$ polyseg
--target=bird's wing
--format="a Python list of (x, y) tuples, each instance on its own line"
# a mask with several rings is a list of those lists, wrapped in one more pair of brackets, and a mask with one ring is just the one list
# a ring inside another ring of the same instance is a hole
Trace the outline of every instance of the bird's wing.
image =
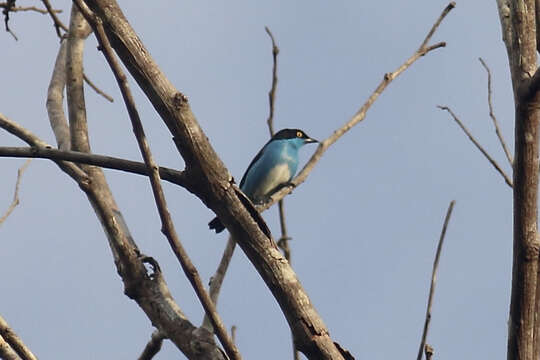
[(252, 166), (260, 159), (266, 147), (272, 140), (272, 139), (266, 143), (253, 159), (247, 168), (240, 182), (240, 184), (239, 186), (241, 190), (243, 186), (247, 175)]

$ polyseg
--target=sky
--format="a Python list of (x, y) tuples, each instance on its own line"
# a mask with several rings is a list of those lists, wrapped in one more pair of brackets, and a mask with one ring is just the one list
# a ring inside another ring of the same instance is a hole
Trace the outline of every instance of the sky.
[[(512, 219), (512, 191), (439, 105), (449, 105), (509, 175), (510, 169), (488, 116), (486, 73), (477, 59), (483, 57), (493, 74), (493, 105), (503, 134), (513, 153), (513, 101), (508, 64), (495, 1), (460, 1), (442, 24), (431, 42), (445, 41), (448, 45), (423, 57), (387, 88), (360, 123), (330, 148), (306, 180), (285, 201), (293, 268), (330, 331), (331, 337), (358, 358), (383, 359), (416, 356), (425, 314), (432, 264), (446, 209), (451, 200), (456, 200), (440, 263), (428, 342), (434, 347), (436, 359), (475, 358), (505, 359), (511, 279)], [(119, 1), (124, 13), (158, 64), (175, 86), (189, 97), (192, 109), (215, 150), (236, 179), (240, 179), (248, 163), (268, 139), (266, 123), (272, 63), (271, 43), (263, 27), (271, 28), (280, 49), (275, 120), (275, 128), (301, 128), (314, 138), (325, 139), (352, 117), (386, 74), (394, 70), (416, 50), (447, 3), (440, 1), (272, 1)], [(0, 313), (40, 359), (134, 359), (141, 353), (154, 328), (135, 302), (125, 296), (104, 233), (87, 199), (74, 182), (48, 160), (34, 160), (22, 177), (19, 206), (0, 227)], [(54, 140), (45, 109), (46, 93), (59, 44), (50, 17), (32, 13), (11, 14), (10, 26), (20, 40), (0, 32), (2, 76), (0, 90), (0, 111), (52, 144)], [(289, 327), (274, 298), (244, 254), (236, 249), (217, 307), (228, 329), (235, 324), (237, 346), (245, 359), (286, 359), (292, 357)], [(106, 169), (106, 177), (133, 236), (142, 251), (158, 260), (175, 300), (194, 324), (202, 322), (203, 310), (162, 234), (147, 178)], [(112, 105), (87, 87), (86, 98), (92, 149), (96, 153), (137, 160), (141, 159), (117, 85), (92, 35), (86, 43), (85, 72), (100, 88), (115, 97)], [(206, 225), (215, 215), (185, 189), (165, 183), (164, 187), (176, 230), (205, 283), (215, 270), (227, 240), (227, 232), (216, 235)], [(182, 169), (184, 165), (163, 122), (131, 78), (131, 86), (156, 160), (162, 165)], [(0, 214), (12, 201), (17, 169), (25, 160), (1, 158)], [(263, 214), (275, 238), (280, 236), (276, 206)], [(167, 340), (156, 359), (185, 358)], [(63, 9), (60, 19), (69, 24), (70, 1), (52, 1), (53, 7)], [(1, 146), (24, 146), (22, 142), (0, 129)], [(304, 163), (316, 146), (305, 146), (300, 153)], [(16, 5), (36, 5), (23, 0)]]

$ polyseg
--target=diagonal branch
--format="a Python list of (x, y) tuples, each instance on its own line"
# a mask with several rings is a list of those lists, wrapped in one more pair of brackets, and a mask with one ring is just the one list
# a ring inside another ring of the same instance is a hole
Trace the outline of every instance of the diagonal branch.
[(483, 59), (479, 58), (480, 62), (486, 71), (488, 75), (488, 99), (489, 115), (492, 120), (495, 127), (496, 134), (508, 160), (511, 167), (513, 166), (513, 159), (509, 149), (504, 139), (500, 130), (498, 122), (494, 114), (493, 106), (492, 101), (492, 83), (491, 72), (489, 68)]
[[(272, 83), (271, 88), (268, 94), (269, 102), (269, 115), (267, 122), (271, 138), (274, 134), (273, 119), (274, 115), (275, 97), (278, 82), (277, 71), (277, 61), (279, 50), (274, 37), (268, 26), (264, 28), (271, 39), (272, 45), (272, 55), (273, 59), (272, 76)], [(291, 254), (289, 244), (290, 237), (288, 236), (286, 222), (284, 206), (284, 198), (278, 201), (278, 210), (280, 222), (281, 236), (277, 243), (278, 247), (282, 250), (286, 259), (290, 264), (291, 260)], [(294, 344), (294, 334), (292, 334), (293, 360), (299, 360), (299, 354)]]
[(453, 112), (451, 109), (446, 106), (437, 106), (439, 109), (447, 111), (468, 137), (492, 165), (500, 174), (504, 179), (508, 186), (513, 187), (513, 183), (510, 178), (499, 165), (487, 152), (479, 143), (470, 132)]
[(443, 244), (448, 224), (451, 217), (452, 211), (455, 204), (455, 200), (452, 200), (449, 205), (444, 222), (439, 240), (433, 265), (430, 289), (428, 299), (426, 314), (422, 336), (418, 354), (417, 360), (421, 360), (424, 349), (427, 357), (428, 350), (426, 346), (426, 340), (429, 329), (430, 322), (431, 318), (431, 311), (434, 295), (437, 276), (438, 267)]
[(166, 337), (161, 331), (157, 330), (152, 333), (150, 341), (146, 345), (138, 359), (139, 360), (149, 360), (153, 358), (161, 349), (163, 341)]
[(37, 360), (37, 359), (30, 349), (26, 346), (22, 340), (13, 330), (2, 316), (0, 316), (0, 336), (17, 354), (23, 360)]
[(19, 189), (22, 176), (24, 172), (29, 165), (31, 161), (31, 159), (29, 159), (18, 169), (13, 199), (12, 202), (4, 214), (0, 218), (0, 225), (5, 221), (14, 210), (15, 208), (19, 203), (20, 202), (19, 197)]
[(52, 20), (58, 37), (60, 38), (63, 36), (61, 32), (61, 30), (65, 31), (67, 33), (68, 29), (61, 21), (56, 14), (56, 12), (52, 7), (49, 1), (50, 0), (42, 0), (42, 2), (46, 8)]
[(101, 21), (93, 15), (83, 2), (80, 0), (76, 2), (79, 9), (94, 29), (97, 38), (106, 59), (116, 79), (124, 100), (142, 156), (150, 174), (151, 185), (155, 200), (162, 223), (162, 231), (167, 238), (172, 249), (180, 263), (185, 274), (192, 285), (199, 299), (211, 321), (216, 333), (228, 356), (233, 359), (241, 359), (240, 353), (230, 339), (222, 321), (218, 314), (215, 306), (205, 289), (197, 270), (181, 243), (168, 210), (166, 200), (160, 182), (158, 167), (153, 158), (135, 103), (128, 85), (126, 77), (117, 61), (104, 30)]
[[(317, 163), (318, 163), (328, 148), (338, 140), (353, 127), (365, 119), (367, 112), (373, 104), (387, 87), (390, 83), (406, 70), (420, 58), (426, 55), (432, 51), (446, 46), (446, 42), (440, 42), (430, 46), (427, 45), (442, 21), (455, 6), (455, 2), (450, 2), (445, 8), (432, 27), (420, 46), (405, 62), (392, 72), (385, 74), (382, 80), (374, 91), (351, 119), (340, 128), (336, 129), (329, 137), (322, 141), (316, 151), (298, 175), (292, 182), (295, 187), (304, 182)], [(292, 187), (285, 187), (272, 195), (271, 200), (261, 208), (266, 209), (285, 196), (292, 191)]]
[[(294, 334), (296, 347), (308, 357), (322, 359), (338, 359), (344, 356), (344, 352), (339, 350), (293, 270), (278, 250), (272, 246), (271, 235), (265, 228), (264, 221), (247, 200), (244, 201), (239, 190), (232, 182), (232, 178), (218, 157), (198, 123), (192, 111), (187, 97), (176, 89), (159, 68), (142, 42), (135, 33), (116, 2), (112, 0), (83, 0), (102, 21), (110, 41), (116, 52), (153, 105), (172, 134), (176, 145), (186, 164), (186, 175), (192, 184), (192, 192), (217, 214), (264, 280), (278, 302)], [(444, 46), (443, 42), (419, 50), (403, 65), (394, 72), (387, 75), (366, 106), (339, 133), (335, 134), (334, 142), (365, 116), (367, 109), (390, 82), (419, 58), (433, 50)], [(325, 147), (333, 143), (331, 138)], [(325, 151), (319, 147), (319, 154)]]
[[(209, 291), (210, 297), (213, 303), (217, 306), (217, 304), (222, 284), (227, 271), (235, 249), (236, 243), (232, 237), (233, 236), (229, 236), (226, 246), (219, 264), (214, 275), (210, 278), (209, 285)], [(206, 329), (211, 332), (213, 332), (213, 328), (209, 318), (206, 314), (203, 320), (202, 327)], [(231, 332), (231, 337), (234, 344), (234, 337)]]
[(17, 354), (5, 340), (0, 336), (0, 359), (7, 360), (20, 360), (20, 358)]

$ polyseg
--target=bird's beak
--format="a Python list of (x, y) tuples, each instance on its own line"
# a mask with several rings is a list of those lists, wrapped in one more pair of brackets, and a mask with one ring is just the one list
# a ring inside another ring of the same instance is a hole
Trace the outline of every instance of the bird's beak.
[(305, 142), (308, 143), (318, 143), (319, 141), (315, 139), (311, 138), (309, 138), (305, 139)]

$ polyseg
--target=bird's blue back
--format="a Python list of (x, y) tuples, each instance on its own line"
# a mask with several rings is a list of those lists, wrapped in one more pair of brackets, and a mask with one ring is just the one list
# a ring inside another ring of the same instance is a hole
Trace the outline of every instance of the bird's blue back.
[(240, 188), (253, 202), (258, 203), (265, 201), (267, 197), (280, 186), (290, 181), (294, 176), (297, 170), (298, 164), (298, 151), (300, 147), (306, 143), (304, 139), (298, 138), (281, 139), (269, 141), (257, 155), (249, 166), (240, 183)]

